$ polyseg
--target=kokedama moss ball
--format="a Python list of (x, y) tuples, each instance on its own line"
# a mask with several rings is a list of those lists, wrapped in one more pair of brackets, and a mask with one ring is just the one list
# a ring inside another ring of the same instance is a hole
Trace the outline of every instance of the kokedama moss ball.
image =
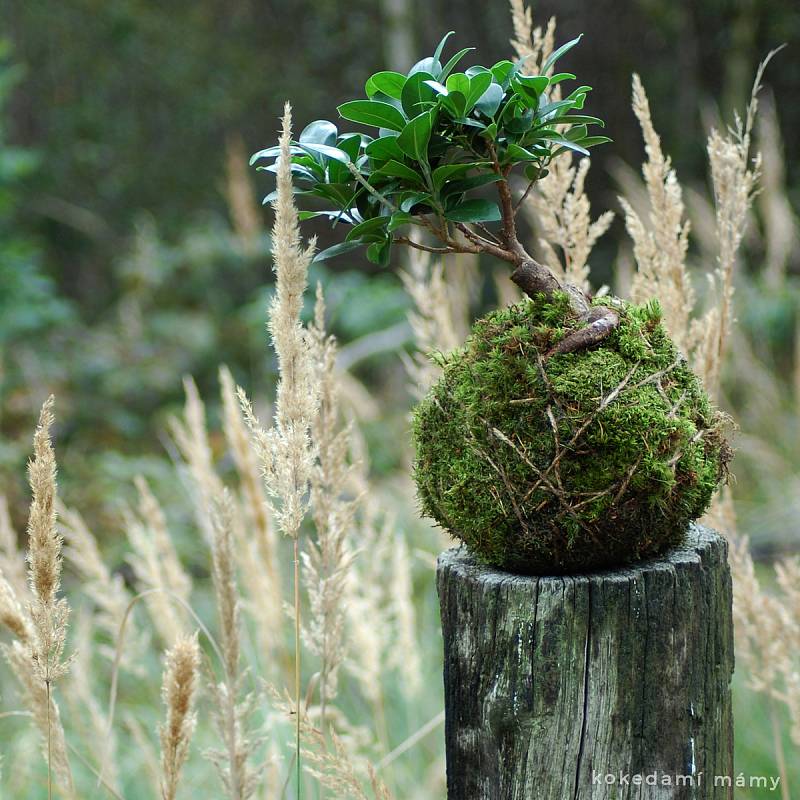
[(416, 447), (415, 477), (422, 509), (486, 563), (517, 572), (539, 574), (581, 572), (651, 558), (682, 542), (689, 522), (703, 514), (731, 456), (722, 431), (726, 419), (711, 404), (700, 383), (665, 331), (656, 301), (641, 307), (613, 300), (622, 323), (598, 348), (546, 357), (551, 347), (579, 324), (570, 313), (566, 295), (552, 302), (528, 300), (490, 314), (476, 323), (465, 347), (441, 358), (444, 373), (415, 411), (413, 428)]

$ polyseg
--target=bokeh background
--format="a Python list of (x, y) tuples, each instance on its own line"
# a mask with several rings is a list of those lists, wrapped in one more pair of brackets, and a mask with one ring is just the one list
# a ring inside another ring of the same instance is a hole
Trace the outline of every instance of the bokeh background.
[[(453, 28), (459, 46), (476, 45), (478, 62), (491, 64), (510, 55), (511, 20), (506, 2), (467, 0), (191, 0), (74, 0), (68, 3), (0, 0), (3, 23), (0, 42), (0, 487), (19, 531), (24, 528), (27, 499), (24, 468), (36, 409), (50, 392), (57, 394), (60, 481), (69, 504), (80, 508), (112, 560), (123, 570), (119, 509), (132, 495), (132, 476), (142, 474), (155, 486), (179, 533), (181, 553), (191, 566), (197, 540), (180, 486), (174, 480), (165, 421), (183, 405), (182, 376), (194, 375), (215, 427), (218, 365), (224, 363), (255, 398), (270, 398), (276, 369), (263, 324), (271, 287), (269, 212), (259, 201), (272, 188), (267, 176), (246, 166), (249, 153), (274, 143), (283, 102), (291, 99), (298, 128), (319, 117), (334, 118), (336, 105), (362, 92), (364, 77), (381, 68), (405, 69)], [(734, 493), (740, 529), (750, 537), (758, 564), (800, 547), (800, 356), (798, 210), (800, 203), (799, 11), (794, 0), (595, 0), (546, 1), (533, 8), (539, 22), (556, 13), (560, 41), (587, 33), (568, 67), (594, 88), (589, 112), (605, 119), (614, 143), (596, 151), (588, 185), (594, 211), (618, 208), (619, 191), (636, 194), (644, 149), (630, 105), (631, 73), (639, 72), (650, 98), (656, 128), (685, 188), (693, 223), (692, 263), (702, 272), (715, 257), (705, 141), (708, 128), (731, 120), (747, 103), (756, 66), (769, 50), (788, 42), (766, 71), (756, 143), (764, 158), (764, 175), (737, 269), (736, 334), (724, 380), (724, 405), (739, 422)], [(404, 481), (409, 465), (407, 413), (412, 403), (401, 355), (414, 347), (407, 317), (412, 305), (397, 273), (403, 253), (395, 253), (396, 265), (381, 271), (353, 253), (311, 269), (327, 292), (331, 329), (339, 338), (341, 366), (351, 375), (375, 482)], [(737, 769), (758, 774), (774, 773), (774, 734), (764, 701), (744, 688), (746, 674), (737, 676)], [(592, 283), (618, 286), (631, 271), (631, 247), (619, 218), (592, 252)], [(434, 672), (440, 655), (432, 572), (424, 562), (415, 575), (421, 645)], [(495, 301), (491, 265), (471, 298), (474, 315)], [(401, 492), (397, 513), (413, 536), (420, 536), (413, 503)], [(307, 224), (323, 246), (336, 241), (323, 225)], [(800, 768), (788, 765), (799, 792)]]

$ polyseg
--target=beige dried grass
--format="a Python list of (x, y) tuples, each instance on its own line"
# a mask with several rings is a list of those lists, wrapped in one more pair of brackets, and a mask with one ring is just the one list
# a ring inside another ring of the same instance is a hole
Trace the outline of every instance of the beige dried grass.
[(249, 759), (261, 743), (261, 737), (254, 735), (249, 729), (249, 719), (253, 712), (258, 698), (254, 692), (241, 697), (245, 675), (240, 666), (240, 645), (241, 623), (235, 564), (233, 531), (236, 523), (236, 513), (232, 497), (228, 492), (224, 492), (212, 512), (215, 535), (212, 550), (212, 572), (219, 623), (219, 640), (223, 661), (223, 681), (212, 682), (209, 688), (213, 703), (213, 715), (224, 748), (207, 751), (205, 755), (215, 764), (227, 796), (234, 800), (246, 800), (255, 794), (264, 768), (251, 766)]
[(200, 663), (200, 652), (197, 636), (180, 636), (166, 654), (162, 688), (162, 699), (166, 709), (166, 720), (158, 727), (161, 750), (161, 800), (175, 800), (181, 772), (188, 757), (190, 744), (196, 725), (196, 715), (194, 710)]
[(523, 207), (540, 236), (539, 242), (547, 265), (562, 279), (589, 292), (589, 256), (596, 242), (608, 229), (614, 217), (613, 211), (606, 211), (595, 220), (591, 220), (591, 205), (585, 190), (585, 179), (591, 164), (588, 158), (580, 159), (575, 167), (572, 158), (562, 157), (551, 162), (548, 176), (537, 182), (523, 203)]
[(335, 339), (327, 334), (325, 327), (325, 307), (321, 286), (318, 286), (314, 323), (309, 331), (309, 340), (316, 371), (315, 381), (319, 387), (319, 410), (310, 429), (318, 459), (311, 476), (311, 501), (317, 538), (308, 540), (302, 556), (305, 581), (309, 599), (310, 613), (303, 628), (304, 641), (308, 649), (319, 661), (320, 724), (325, 730), (328, 707), (337, 695), (339, 668), (345, 656), (346, 580), (354, 558), (348, 539), (360, 498), (347, 497), (352, 467), (348, 460), (351, 449), (351, 425), (342, 425), (336, 370), (337, 349)]

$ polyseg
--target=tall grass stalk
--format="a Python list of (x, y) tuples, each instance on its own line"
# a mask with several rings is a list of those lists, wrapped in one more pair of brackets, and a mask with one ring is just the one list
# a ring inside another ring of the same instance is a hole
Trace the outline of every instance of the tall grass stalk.
[(276, 290), (270, 305), (268, 327), (278, 360), (279, 372), (273, 426), (268, 432), (263, 430), (243, 392), (239, 393), (246, 419), (254, 434), (254, 443), (260, 456), (262, 472), (268, 494), (275, 499), (273, 514), (279, 530), (293, 540), (293, 570), (295, 669), (294, 675), (296, 772), (297, 796), (301, 794), (301, 632), (300, 529), (309, 506), (308, 491), (316, 454), (311, 437), (311, 427), (319, 406), (319, 389), (314, 379), (314, 366), (307, 334), (300, 320), (309, 266), (315, 250), (315, 240), (304, 247), (301, 241), (297, 208), (294, 203), (290, 159), (292, 128), (291, 105), (286, 103), (284, 110), (280, 140), (281, 155), (277, 171), (277, 198), (274, 204), (275, 218), (272, 234)]

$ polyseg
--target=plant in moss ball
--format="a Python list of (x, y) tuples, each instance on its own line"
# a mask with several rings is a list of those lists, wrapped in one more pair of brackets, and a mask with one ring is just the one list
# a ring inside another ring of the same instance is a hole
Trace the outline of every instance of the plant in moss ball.
[[(580, 41), (580, 36), (555, 50), (536, 75), (523, 74), (523, 60), (454, 71), (470, 49), (462, 49), (443, 63), (446, 35), (432, 56), (419, 61), (406, 75), (382, 70), (365, 82), (366, 98), (344, 103), (338, 108), (341, 118), (370, 127), (374, 133), (340, 132), (334, 123), (321, 119), (308, 125), (290, 150), (297, 195), (325, 200), (332, 208), (302, 212), (304, 219), (323, 215), (348, 228), (344, 241), (317, 255), (318, 261), (365, 245), (371, 261), (387, 265), (393, 243), (436, 253), (487, 253), (510, 264), (511, 278), (529, 299), (478, 321), (465, 348), (442, 358), (443, 376), (415, 411), (416, 479), (423, 511), (465, 542), (484, 562), (523, 572), (570, 572), (626, 562), (658, 554), (682, 539), (689, 521), (702, 514), (725, 470), (730, 453), (721, 432), (723, 421), (661, 325), (658, 303), (639, 309), (613, 297), (597, 302), (530, 256), (517, 235), (516, 216), (521, 200), (546, 173), (552, 160), (569, 151), (587, 155), (590, 147), (611, 140), (588, 131), (603, 121), (581, 113), (590, 87), (581, 84), (564, 97), (563, 83), (576, 79), (570, 72), (552, 73), (555, 63)], [(277, 147), (255, 153), (253, 161), (278, 158)], [(525, 188), (515, 196), (511, 182), (525, 176)], [(276, 163), (260, 168), (275, 172)]]

